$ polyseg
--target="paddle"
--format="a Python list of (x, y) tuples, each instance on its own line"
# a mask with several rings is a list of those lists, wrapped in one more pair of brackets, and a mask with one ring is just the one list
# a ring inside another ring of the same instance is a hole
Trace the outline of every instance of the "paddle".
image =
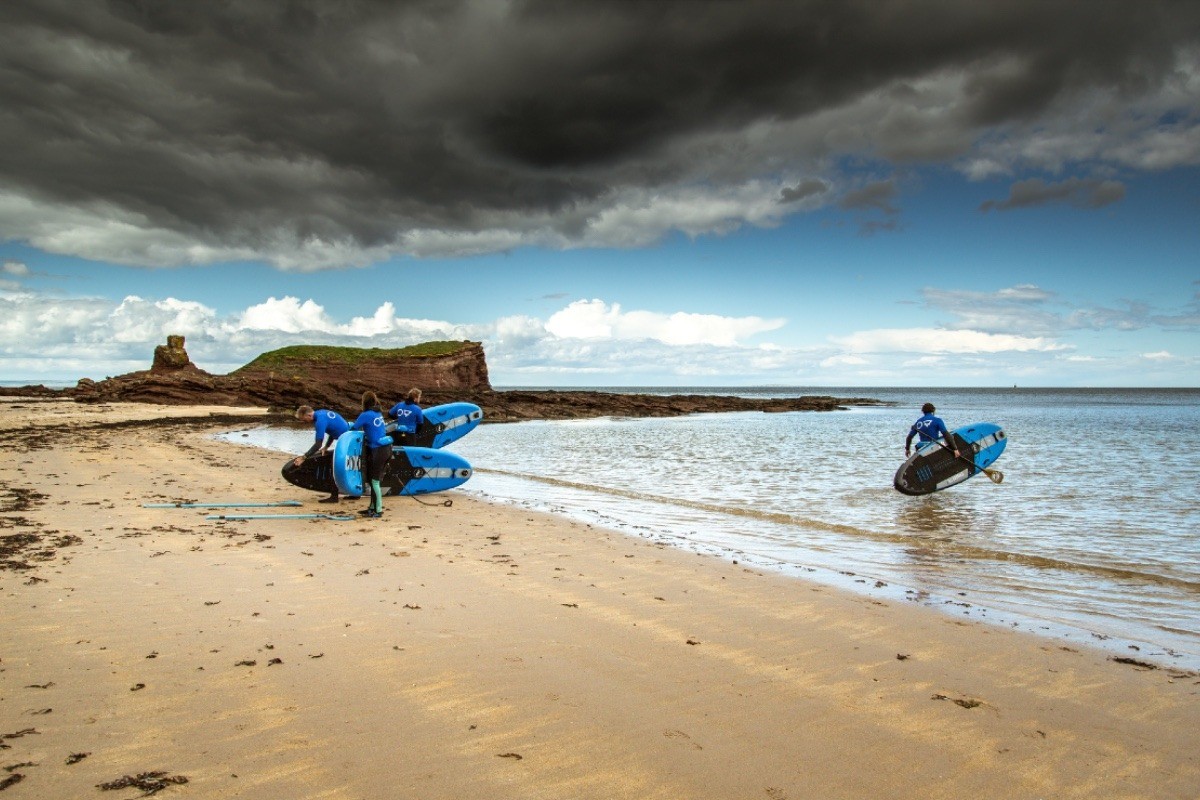
[(296, 514), (238, 514), (210, 515), (206, 516), (206, 520), (288, 520), (321, 519), (341, 521), (351, 521), (356, 518), (352, 516), (314, 513), (300, 513)]
[(231, 508), (254, 507), (298, 507), (303, 504), (298, 501), (280, 501), (278, 502), (245, 502), (185, 503), (181, 502), (173, 503), (143, 503), (142, 508)]
[[(1005, 477), (1001, 471), (984, 467), (979, 469), (994, 483), (999, 485)], [(975, 467), (974, 461), (959, 454), (955, 457)], [(935, 440), (934, 443), (952, 452), (954, 452), (947, 444), (939, 440)]]

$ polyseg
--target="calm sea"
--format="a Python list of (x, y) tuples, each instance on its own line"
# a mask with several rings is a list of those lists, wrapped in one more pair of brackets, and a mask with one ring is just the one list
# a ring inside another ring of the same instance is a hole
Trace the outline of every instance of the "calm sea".
[[(826, 413), (719, 413), (660, 419), (606, 419), (485, 425), (450, 447), (470, 460), (477, 472), (461, 490), (481, 498), (555, 513), (676, 546), (888, 598), (916, 601), (956, 614), (1106, 648), (1119, 655), (1192, 670), (1200, 666), (1200, 464), (1184, 446), (1200, 429), (1200, 390), (1052, 389), (892, 389), (791, 387), (758, 389), (670, 389), (659, 392), (771, 397), (810, 394), (875, 398), (896, 404)], [(982, 476), (928, 497), (901, 496), (891, 486), (907, 430), (925, 401), (934, 402), (949, 428), (982, 421), (998, 422), (1009, 434), (1007, 449), (995, 465), (1005, 477), (999, 485)], [(307, 448), (310, 433), (291, 430), (230, 433), (229, 438), (298, 453)]]

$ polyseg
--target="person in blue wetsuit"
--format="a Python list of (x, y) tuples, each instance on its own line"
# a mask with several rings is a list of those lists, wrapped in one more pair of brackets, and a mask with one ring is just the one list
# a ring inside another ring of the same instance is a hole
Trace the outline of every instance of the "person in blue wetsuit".
[(912, 439), (919, 436), (918, 450), (930, 445), (939, 438), (943, 440), (948, 448), (953, 450), (955, 456), (959, 458), (960, 454), (956, 443), (950, 435), (943, 421), (938, 417), (934, 415), (936, 408), (932, 403), (925, 403), (922, 408), (923, 416), (918, 419), (911, 427), (905, 442), (905, 451), (906, 457), (910, 455)]
[(362, 406), (363, 410), (350, 429), (363, 431), (364, 435), (362, 457), (361, 461), (364, 485), (369, 483), (370, 491), (370, 505), (359, 514), (371, 518), (382, 517), (383, 507), (380, 480), (392, 455), (392, 438), (386, 434), (386, 425), (378, 398), (374, 392), (368, 391), (362, 395)]
[(404, 399), (392, 407), (388, 412), (388, 417), (396, 421), (396, 426), (393, 434), (397, 444), (404, 445), (413, 441), (413, 437), (424, 421), (423, 412), (419, 404), (422, 394), (421, 390), (417, 388), (411, 388)]
[[(333, 446), (339, 436), (350, 428), (348, 424), (337, 412), (329, 410), (314, 410), (311, 406), (301, 405), (295, 412), (296, 419), (314, 424), (315, 442), (306, 453), (294, 459), (293, 463), (297, 468), (309, 457), (323, 457), (327, 455), (332, 459)], [(331, 495), (318, 501), (322, 503), (339, 503), (339, 492), (335, 483)]]

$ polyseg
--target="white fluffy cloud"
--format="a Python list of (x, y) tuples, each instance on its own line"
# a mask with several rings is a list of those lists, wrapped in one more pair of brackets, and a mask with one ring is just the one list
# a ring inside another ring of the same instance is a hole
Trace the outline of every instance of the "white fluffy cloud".
[[(570, 301), (545, 318), (519, 314), (471, 323), (398, 317), (390, 301), (349, 320), (336, 318), (317, 301), (290, 296), (274, 297), (226, 315), (201, 303), (177, 298), (154, 300), (131, 295), (118, 302), (97, 298), (0, 291), (0, 380), (71, 381), (80, 377), (98, 378), (148, 368), (154, 348), (170, 334), (185, 334), (189, 353), (197, 366), (214, 373), (230, 372), (265, 351), (293, 344), (399, 347), (436, 339), (467, 339), (483, 341), (493, 383), (498, 386), (675, 385), (895, 385), (964, 382), (982, 385), (1042, 379), (1056, 383), (1119, 384), (1131, 374), (1164, 384), (1188, 384), (1198, 362), (1188, 348), (1108, 350), (1103, 355), (1077, 352), (1075, 346), (1052, 336), (935, 326), (879, 328), (817, 338), (809, 343), (758, 341), (770, 334), (795, 337), (785, 320), (629, 309), (600, 299)], [(989, 295), (1037, 305), (1047, 295), (1036, 287), (1020, 286)], [(1087, 334), (1125, 335), (1117, 327)]]
[(552, 315), (545, 325), (546, 330), (559, 338), (574, 339), (655, 340), (669, 345), (684, 346), (691, 345), (736, 346), (755, 335), (780, 329), (787, 321), (782, 319), (764, 319), (756, 316), (738, 318), (680, 312), (669, 314), (646, 311), (623, 312), (619, 304), (608, 305), (602, 299), (576, 301)]
[(394, 303), (387, 301), (380, 305), (371, 316), (354, 317), (347, 323), (340, 323), (330, 317), (323, 306), (310, 299), (302, 301), (297, 297), (286, 296), (282, 298), (272, 297), (263, 302), (250, 307), (222, 327), (228, 332), (251, 331), (263, 331), (288, 334), (321, 335), (359, 339), (378, 337), (410, 336), (432, 338), (453, 336), (457, 326), (449, 322), (401, 318), (396, 316)]
[(1048, 352), (1066, 349), (1065, 345), (1044, 337), (1032, 337), (1004, 334), (997, 334), (968, 330), (953, 330), (933, 328), (894, 328), (862, 331), (845, 336), (831, 337), (831, 341), (853, 353), (920, 353), (943, 354), (983, 354), (1013, 351), (1020, 352)]
[(1014, 334), (1024, 336), (1055, 336), (1071, 330), (1114, 330), (1131, 331), (1159, 325), (1195, 326), (1197, 315), (1189, 315), (1187, 309), (1174, 316), (1154, 315), (1146, 304), (1128, 301), (1122, 303), (1120, 308), (1094, 307), (1082, 308), (1074, 306), (1055, 294), (1032, 284), (1021, 284), (991, 292), (926, 288), (922, 292), (926, 304), (951, 316), (950, 328), (979, 331), (994, 334)]
[(167, 334), (195, 335), (204, 332), (216, 318), (216, 312), (200, 303), (169, 298), (159, 301), (148, 301), (136, 296), (128, 296), (111, 313), (97, 332), (109, 329), (115, 342), (137, 344), (149, 341), (164, 340)]
[(302, 302), (297, 298), (288, 296), (280, 299), (272, 297), (261, 303), (247, 308), (234, 325), (238, 329), (282, 331), (288, 333), (313, 332), (333, 332), (337, 326), (327, 315), (323, 307), (310, 299)]
[(97, 298), (67, 298), (23, 292), (0, 296), (0, 380), (38, 379), (69, 380), (79, 377), (98, 377), (147, 368), (153, 349), (170, 334), (184, 334), (190, 354), (199, 367), (217, 373), (230, 371), (270, 349), (300, 343), (379, 347), (399, 347), (433, 339), (471, 339), (484, 341), (494, 379), (500, 384), (526, 383), (563, 384), (613, 381), (712, 380), (802, 369), (812, 358), (772, 344), (747, 344), (753, 337), (781, 329), (786, 320), (624, 309), (599, 299), (573, 301), (545, 319), (513, 315), (475, 324), (398, 317), (393, 303), (385, 301), (370, 314), (338, 321), (317, 301), (293, 296), (272, 297), (224, 317), (202, 303), (174, 298), (151, 300), (131, 295), (116, 303)]

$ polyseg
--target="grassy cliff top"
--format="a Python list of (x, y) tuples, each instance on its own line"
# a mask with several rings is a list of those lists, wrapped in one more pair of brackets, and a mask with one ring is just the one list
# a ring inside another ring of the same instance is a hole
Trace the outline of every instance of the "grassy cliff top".
[(378, 361), (399, 358), (425, 358), (452, 355), (476, 343), (468, 341), (433, 341), (402, 348), (361, 348), (315, 345), (299, 345), (286, 347), (264, 353), (238, 370), (265, 369), (275, 369), (294, 366), (298, 363), (328, 363), (344, 365), (360, 365)]

